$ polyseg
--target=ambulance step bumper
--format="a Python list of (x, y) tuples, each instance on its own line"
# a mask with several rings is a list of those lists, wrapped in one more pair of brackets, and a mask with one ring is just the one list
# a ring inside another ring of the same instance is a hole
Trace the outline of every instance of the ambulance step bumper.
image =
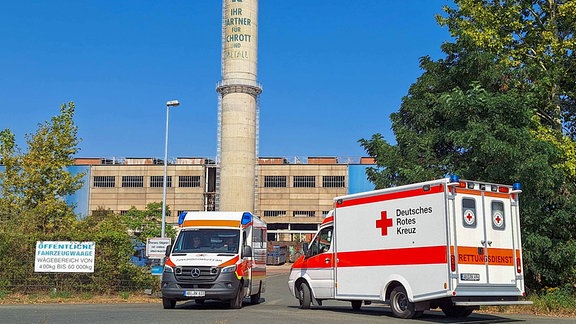
[(462, 301), (458, 302), (456, 301), (455, 300), (454, 305), (459, 306), (499, 306), (520, 305), (530, 305), (534, 303), (531, 301)]

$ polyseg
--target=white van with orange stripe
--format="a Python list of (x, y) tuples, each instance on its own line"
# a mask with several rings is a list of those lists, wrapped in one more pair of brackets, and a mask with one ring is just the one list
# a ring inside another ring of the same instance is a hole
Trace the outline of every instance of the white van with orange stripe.
[(511, 186), (458, 179), (453, 176), (443, 179), (333, 198), (336, 207), (326, 218), (310, 244), (305, 246), (306, 253), (293, 264), (289, 279), (290, 292), (299, 300), (301, 308), (309, 308), (312, 303), (321, 305), (323, 300), (350, 301), (354, 310), (360, 309), (362, 303), (381, 302), (389, 304), (394, 315), (401, 318), (419, 317), (426, 310), (440, 307), (447, 317), (466, 317), (482, 305), (531, 304), (520, 299), (525, 296), (522, 260), (518, 198), (521, 191), (519, 183)]
[(186, 212), (181, 215), (179, 232), (174, 244), (168, 247), (161, 284), (163, 308), (174, 309), (177, 301), (192, 300), (200, 304), (207, 300), (218, 300), (227, 302), (231, 308), (241, 308), (244, 297), (250, 297), (251, 303), (259, 303), (261, 294), (265, 291), (266, 263), (266, 222), (249, 212)]

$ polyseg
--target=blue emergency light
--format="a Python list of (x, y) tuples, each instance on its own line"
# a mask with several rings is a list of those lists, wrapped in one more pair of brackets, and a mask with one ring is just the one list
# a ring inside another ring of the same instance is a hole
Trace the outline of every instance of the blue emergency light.
[(515, 182), (514, 184), (513, 182), (513, 190), (521, 190), (521, 184), (519, 182)]
[(253, 215), (249, 212), (244, 212), (242, 216), (241, 223), (242, 225), (246, 225), (252, 222), (252, 219)]
[(182, 225), (184, 221), (185, 217), (187, 213), (188, 212), (183, 212), (179, 215), (178, 224), (178, 225)]
[(455, 183), (459, 182), (459, 178), (458, 175), (453, 174), (449, 176), (451, 177), (449, 178), (451, 183)]

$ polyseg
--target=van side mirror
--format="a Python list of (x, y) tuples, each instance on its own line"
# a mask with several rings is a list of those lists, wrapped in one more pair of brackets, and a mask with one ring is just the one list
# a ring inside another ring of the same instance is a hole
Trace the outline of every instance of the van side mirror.
[(169, 256), (172, 248), (172, 247), (171, 243), (170, 245), (166, 246), (165, 255), (167, 257)]
[(309, 247), (307, 242), (304, 242), (302, 245), (302, 250), (304, 255), (307, 255)]
[(252, 251), (251, 246), (246, 245), (246, 246), (243, 247), (241, 257), (243, 258), (248, 257), (252, 257)]

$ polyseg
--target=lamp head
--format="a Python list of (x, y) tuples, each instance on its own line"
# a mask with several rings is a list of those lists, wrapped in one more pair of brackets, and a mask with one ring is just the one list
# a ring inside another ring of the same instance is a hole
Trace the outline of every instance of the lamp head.
[(176, 107), (180, 105), (179, 101), (177, 100), (169, 100), (171, 101), (167, 101), (166, 105), (169, 107)]

